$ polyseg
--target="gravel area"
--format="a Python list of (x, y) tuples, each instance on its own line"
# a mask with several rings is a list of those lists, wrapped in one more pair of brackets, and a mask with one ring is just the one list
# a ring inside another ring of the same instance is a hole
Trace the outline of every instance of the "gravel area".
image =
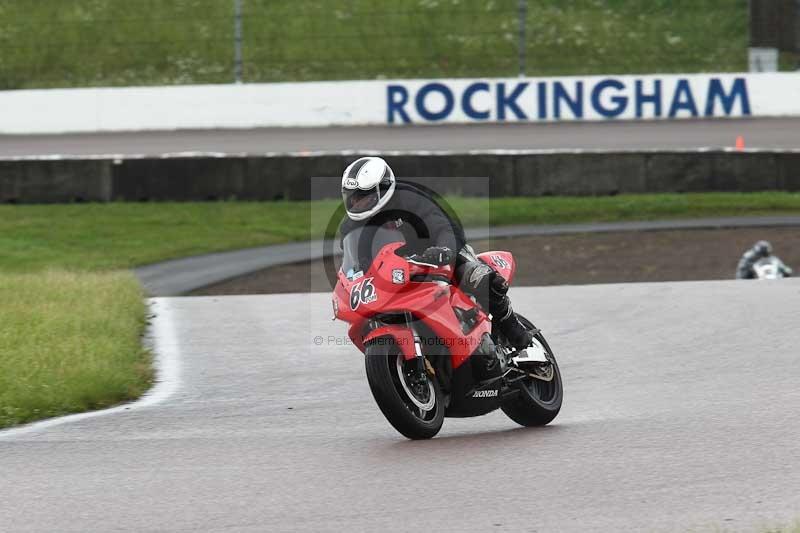
[[(514, 285), (520, 286), (727, 279), (734, 278), (736, 265), (742, 253), (756, 241), (763, 238), (771, 241), (778, 256), (792, 268), (800, 269), (800, 228), (743, 228), (711, 230), (683, 230), (517, 237), (490, 241), (475, 241), (472, 245), (479, 251), (498, 249), (513, 251), (518, 264)], [(263, 294), (269, 293), (324, 292), (331, 290), (321, 261), (312, 261), (262, 270), (194, 291), (193, 295)]]

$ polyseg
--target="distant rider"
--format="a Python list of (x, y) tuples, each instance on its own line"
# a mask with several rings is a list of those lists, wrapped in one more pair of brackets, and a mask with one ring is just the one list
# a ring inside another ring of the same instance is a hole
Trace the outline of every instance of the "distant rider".
[[(378, 157), (363, 157), (350, 164), (343, 173), (341, 189), (347, 217), (340, 225), (341, 237), (360, 227), (385, 227), (389, 225), (403, 233), (409, 252), (418, 254), (422, 261), (438, 265), (453, 264), (456, 281), (465, 292), (474, 296), (480, 305), (490, 313), (499, 330), (515, 348), (520, 350), (530, 345), (533, 335), (519, 320), (507, 295), (508, 283), (500, 274), (477, 258), (472, 247), (467, 244), (463, 229), (436, 200), (437, 194), (422, 185), (396, 180), (393, 171), (383, 159)], [(485, 373), (490, 376), (499, 365), (496, 357), (486, 361)]]
[[(772, 245), (767, 241), (761, 240), (755, 243), (753, 247), (746, 251), (738, 263), (736, 275), (736, 279), (754, 279), (758, 277), (753, 266), (760, 260), (772, 256), (773, 250)], [(790, 277), (793, 271), (775, 256), (780, 270), (785, 277)]]

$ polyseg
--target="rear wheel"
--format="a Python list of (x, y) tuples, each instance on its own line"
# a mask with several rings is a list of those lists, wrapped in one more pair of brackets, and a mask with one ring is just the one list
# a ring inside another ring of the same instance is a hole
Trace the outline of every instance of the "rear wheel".
[(442, 392), (436, 379), (432, 379), (427, 373), (420, 375), (416, 368), (417, 360), (407, 361), (398, 346), (392, 342), (381, 342), (367, 347), (365, 363), (367, 376), (371, 391), (378, 406), (386, 418), (394, 428), (409, 439), (429, 439), (436, 435), (441, 428), (445, 411)]
[[(519, 382), (520, 393), (503, 402), (501, 408), (506, 415), (519, 424), (525, 426), (543, 426), (552, 421), (560, 411), (563, 397), (563, 389), (559, 367), (550, 347), (541, 333), (537, 333), (534, 340), (543, 347), (552, 368), (552, 379), (545, 381), (532, 377), (525, 378)], [(527, 328), (534, 329), (533, 324), (520, 315), (520, 320)]]

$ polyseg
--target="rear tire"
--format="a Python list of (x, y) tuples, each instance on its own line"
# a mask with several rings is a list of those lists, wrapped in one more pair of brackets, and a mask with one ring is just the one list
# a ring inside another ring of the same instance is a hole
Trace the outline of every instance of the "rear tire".
[[(542, 426), (552, 421), (559, 413), (563, 398), (563, 389), (559, 367), (550, 347), (541, 333), (537, 333), (534, 338), (542, 344), (553, 367), (554, 374), (551, 382), (546, 382), (532, 378), (527, 379), (521, 387), (520, 394), (508, 399), (501, 404), (501, 409), (507, 416), (520, 425), (529, 427)], [(527, 328), (534, 328), (533, 324), (520, 315), (520, 320)]]
[(366, 349), (365, 365), (367, 377), (373, 397), (384, 416), (395, 429), (409, 439), (431, 439), (441, 430), (445, 413), (444, 398), (437, 380), (427, 376), (428, 388), (423, 398), (415, 396), (416, 402), (421, 404), (423, 399), (427, 405), (432, 399), (433, 405), (426, 411), (416, 405), (409, 390), (410, 386), (407, 380), (405, 385), (400, 381), (402, 372), (400, 366), (417, 363), (413, 361), (405, 361), (399, 347), (392, 341), (373, 344)]

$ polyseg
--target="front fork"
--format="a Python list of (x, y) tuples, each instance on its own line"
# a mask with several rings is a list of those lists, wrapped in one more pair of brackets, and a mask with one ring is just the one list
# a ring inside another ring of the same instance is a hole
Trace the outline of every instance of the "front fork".
[(425, 362), (425, 358), (422, 349), (422, 345), (420, 337), (413, 324), (413, 318), (410, 312), (404, 312), (404, 316), (406, 321), (406, 326), (413, 332), (414, 346), (414, 350), (416, 365), (416, 369), (418, 373), (418, 377), (422, 378), (426, 377), (427, 373)]
[(363, 339), (364, 344), (374, 339), (386, 336), (394, 338), (398, 344), (405, 360), (410, 361), (415, 360), (417, 366), (424, 375), (426, 367), (424, 354), (422, 348), (422, 341), (414, 325), (413, 317), (410, 312), (404, 312), (402, 321), (393, 321), (390, 323), (383, 322), (379, 319), (372, 319), (369, 324), (369, 331)]
[(419, 386), (423, 388), (427, 386), (428, 377), (435, 378), (437, 373), (427, 360), (423, 351), (421, 338), (416, 329), (412, 314), (408, 312), (403, 312), (401, 320), (392, 320), (390, 324), (374, 318), (369, 324), (370, 332), (364, 337), (363, 342), (367, 343), (374, 339), (382, 337), (392, 337), (400, 348), (404, 359), (407, 363), (408, 377)]

